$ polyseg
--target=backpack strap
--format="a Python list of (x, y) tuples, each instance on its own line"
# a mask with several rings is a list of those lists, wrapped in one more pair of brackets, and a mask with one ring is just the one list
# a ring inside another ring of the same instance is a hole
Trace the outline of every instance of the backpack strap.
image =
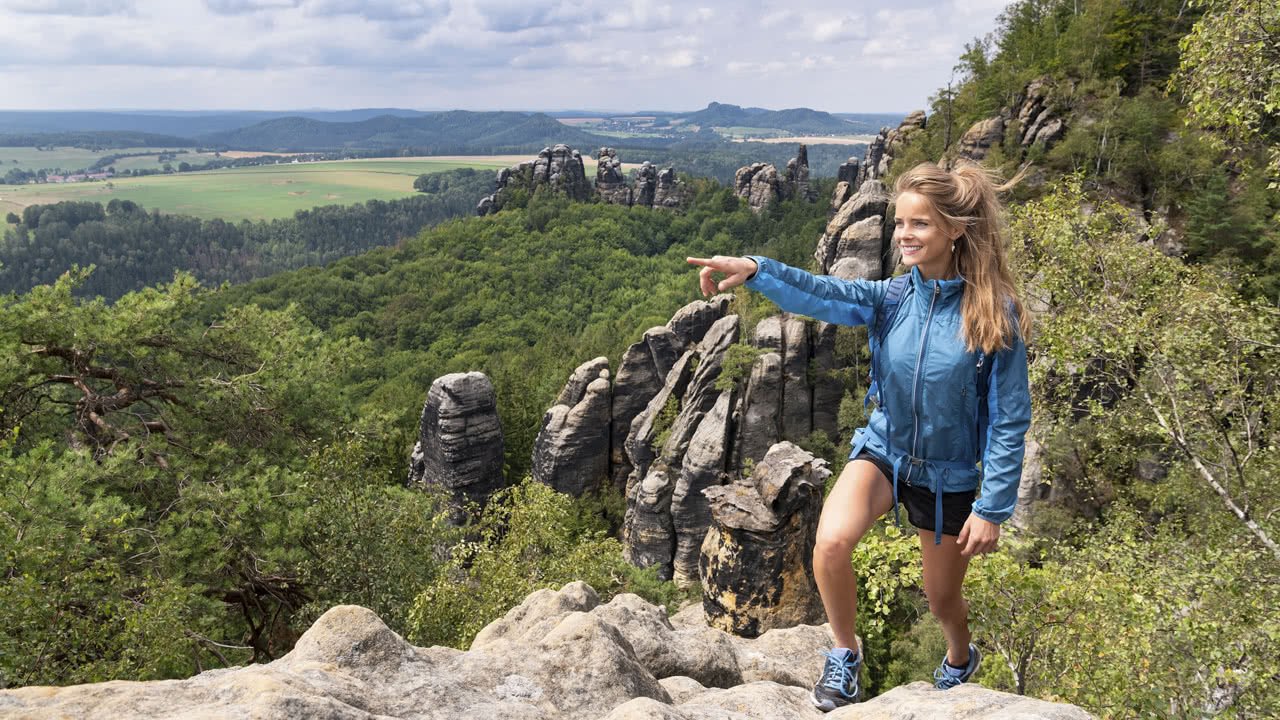
[(864, 400), (864, 417), (869, 400), (875, 395), (879, 407), (885, 408), (880, 393), (878, 366), (879, 350), (897, 314), (910, 282), (910, 275), (901, 275), (890, 279), (887, 285), (886, 294), (876, 308), (874, 328), (869, 328), (868, 339), (871, 355), (871, 382)]

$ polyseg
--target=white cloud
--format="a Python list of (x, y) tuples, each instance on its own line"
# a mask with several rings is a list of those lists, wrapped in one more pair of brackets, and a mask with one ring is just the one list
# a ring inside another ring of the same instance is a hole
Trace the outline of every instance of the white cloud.
[[(555, 108), (591, 106), (619, 109), (701, 108), (710, 100), (774, 108), (806, 106), (834, 110), (907, 110), (919, 106), (947, 80), (965, 42), (994, 28), (995, 0), (976, 0), (991, 11), (986, 17), (957, 0), (869, 0), (852, 7), (846, 0), (793, 0), (749, 6), (728, 0), (703, 0), (686, 6), (671, 0), (383, 0), (0, 0), (0, 107), (288, 107), (425, 106)], [(39, 58), (40, 86), (30, 84), (32, 58)]]
[(823, 20), (815, 24), (812, 35), (814, 41), (822, 43), (839, 43), (866, 37), (867, 33), (866, 21), (858, 16), (847, 15), (842, 17)]
[(133, 3), (128, 0), (10, 0), (0, 5), (3, 9), (14, 13), (46, 15), (62, 15), (82, 17), (99, 17), (120, 14), (130, 14), (134, 12)]

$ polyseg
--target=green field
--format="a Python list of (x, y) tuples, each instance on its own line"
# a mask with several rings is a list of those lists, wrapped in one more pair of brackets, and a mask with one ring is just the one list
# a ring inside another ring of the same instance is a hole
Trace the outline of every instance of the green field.
[(712, 129), (722, 136), (732, 138), (767, 138), (786, 137), (794, 134), (774, 128), (760, 128), (740, 126), (732, 126), (724, 127), (714, 126)]
[(34, 171), (41, 169), (58, 170), (68, 173), (89, 168), (100, 158), (109, 155), (147, 153), (136, 157), (123, 158), (112, 164), (120, 171), (127, 169), (160, 169), (164, 165), (156, 159), (160, 152), (176, 152), (176, 158), (170, 162), (176, 167), (177, 163), (184, 161), (194, 164), (205, 162), (214, 158), (213, 153), (198, 153), (182, 149), (171, 150), (163, 148), (136, 148), (95, 151), (80, 148), (60, 147), (49, 150), (38, 150), (30, 146), (17, 147), (0, 147), (0, 177), (13, 168)]
[(298, 210), (332, 204), (350, 205), (372, 199), (393, 200), (414, 194), (413, 183), (418, 175), (464, 167), (497, 169), (526, 158), (503, 156), (355, 160), (314, 163), (296, 163), (118, 179), (105, 182), (0, 186), (0, 216), (34, 204), (45, 204), (68, 200), (108, 202), (113, 199), (130, 200), (146, 208), (163, 212), (234, 221), (290, 217)]

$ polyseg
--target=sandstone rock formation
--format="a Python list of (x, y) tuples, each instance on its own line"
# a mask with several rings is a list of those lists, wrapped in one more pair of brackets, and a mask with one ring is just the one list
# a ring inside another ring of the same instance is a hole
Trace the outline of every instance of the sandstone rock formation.
[(738, 169), (735, 174), (734, 189), (737, 196), (747, 199), (749, 206), (756, 212), (761, 212), (770, 202), (789, 199), (793, 197), (802, 197), (810, 201), (814, 200), (809, 189), (809, 170), (806, 145), (799, 145), (796, 157), (789, 161), (785, 175), (780, 175), (773, 164), (757, 163)]
[(488, 376), (478, 372), (448, 374), (436, 379), (428, 392), (419, 427), (419, 440), (411, 455), (408, 485), (437, 485), (448, 489), (458, 501), (484, 504), (490, 494), (504, 487), (503, 466), (503, 435), (497, 412), (496, 394)]
[(960, 162), (970, 162), (979, 163), (985, 159), (991, 147), (1005, 142), (1007, 132), (1015, 132), (1013, 139), (1024, 150), (1038, 143), (1047, 151), (1065, 135), (1066, 127), (1062, 111), (1051, 101), (1052, 89), (1048, 78), (1038, 78), (1030, 82), (1013, 105), (1002, 108), (998, 115), (978, 121), (963, 135), (952, 153), (943, 159), (944, 166), (953, 166)]
[(710, 625), (742, 637), (756, 637), (771, 629), (824, 622), (825, 614), (813, 575), (812, 554), (825, 484), (830, 474), (825, 461), (786, 441), (774, 445), (748, 478), (705, 489), (714, 521), (701, 547), (699, 574), (703, 590), (703, 607)]
[(652, 207), (656, 209), (678, 210), (688, 202), (691, 194), (690, 189), (682, 182), (678, 178), (676, 171), (670, 166), (658, 172), (657, 180)]
[(653, 207), (657, 186), (657, 168), (646, 160), (638, 169), (634, 185), (632, 189), (632, 204), (647, 207)]
[[(893, 229), (890, 194), (883, 182), (873, 179), (864, 182), (853, 195), (846, 195), (819, 239), (815, 253), (820, 272), (847, 279), (861, 278), (875, 280), (882, 279), (892, 268), (888, 261), (891, 254)], [(842, 196), (841, 186), (837, 186), (834, 202)]]
[(521, 163), (499, 171), (496, 178), (497, 188), (496, 193), (481, 200), (476, 212), (481, 215), (501, 210), (511, 193), (518, 188), (532, 194), (538, 186), (544, 185), (575, 200), (583, 201), (591, 197), (593, 190), (586, 180), (583, 161), (579, 152), (562, 143), (552, 147), (544, 148), (534, 160)]
[(531, 468), (533, 478), (561, 492), (576, 496), (602, 488), (609, 479), (611, 392), (607, 358), (602, 357), (586, 362), (575, 370), (556, 402), (545, 414), (540, 432), (535, 440)]
[[(592, 588), (578, 581), (556, 591), (540, 590), (480, 632), (469, 651), (411, 646), (370, 611), (356, 606), (335, 606), (318, 619), (289, 654), (273, 663), (207, 671), (190, 679), (147, 682), (112, 682), (56, 688), (34, 687), (0, 691), (0, 718), (148, 719), (197, 720), (248, 718), (283, 720), (453, 720), (461, 718), (522, 718), (528, 720), (819, 720), (824, 717), (806, 698), (821, 672), (822, 656), (816, 652), (833, 642), (829, 628), (810, 626), (768, 631), (756, 639), (737, 638), (706, 626), (695, 611), (671, 616), (634, 595), (621, 595), (604, 604)], [(830, 713), (827, 718), (1086, 720), (1092, 716), (1073, 706), (1045, 702), (966, 685), (943, 693), (916, 682), (869, 701)]]
[(517, 164), (499, 171), (496, 178), (497, 191), (479, 201), (476, 210), (478, 216), (501, 210), (515, 190), (523, 190), (531, 194), (540, 186), (545, 186), (574, 200), (585, 201), (598, 194), (604, 202), (629, 206), (634, 205), (678, 211), (687, 201), (690, 191), (678, 178), (672, 167), (660, 171), (648, 162), (642, 164), (634, 187), (628, 186), (616, 149), (606, 147), (599, 150), (599, 162), (594, 186), (587, 181), (580, 152), (560, 143), (552, 148), (544, 148), (535, 159)]
[(615, 149), (608, 147), (602, 147), (597, 153), (598, 162), (595, 186), (596, 190), (604, 203), (631, 206), (631, 189), (622, 170), (622, 164)]
[(868, 180), (887, 177), (894, 158), (911, 140), (916, 133), (925, 128), (926, 116), (923, 109), (911, 112), (895, 129), (884, 127), (868, 147), (856, 177), (848, 182), (855, 187), (859, 187)]

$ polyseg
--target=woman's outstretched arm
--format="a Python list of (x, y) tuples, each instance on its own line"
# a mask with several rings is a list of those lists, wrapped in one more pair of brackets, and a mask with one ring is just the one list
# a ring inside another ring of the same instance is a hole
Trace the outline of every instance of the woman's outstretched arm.
[[(850, 326), (865, 325), (871, 322), (876, 306), (885, 295), (884, 281), (848, 280), (826, 275), (815, 275), (770, 259), (758, 256), (738, 257), (715, 256), (711, 259), (687, 257), (688, 263), (701, 266), (700, 287), (705, 296), (746, 283), (747, 288), (761, 292), (785, 311), (803, 315), (830, 323)], [(717, 284), (712, 276), (718, 271), (727, 276)]]

